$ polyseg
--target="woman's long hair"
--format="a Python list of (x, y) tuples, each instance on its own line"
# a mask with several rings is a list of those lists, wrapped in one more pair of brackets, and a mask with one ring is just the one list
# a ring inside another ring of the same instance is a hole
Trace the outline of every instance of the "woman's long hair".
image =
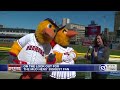
[(97, 36), (100, 36), (103, 42), (104, 47), (105, 46), (108, 46), (108, 42), (107, 37), (103, 36), (105, 35), (99, 34), (97, 35), (96, 36), (94, 42), (94, 46), (98, 47), (97, 40)]

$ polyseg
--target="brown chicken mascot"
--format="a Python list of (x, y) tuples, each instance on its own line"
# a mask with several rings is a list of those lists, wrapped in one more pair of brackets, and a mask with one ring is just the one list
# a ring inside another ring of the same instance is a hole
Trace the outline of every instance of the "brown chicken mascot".
[[(10, 57), (9, 61), (14, 63), (17, 64), (45, 64), (49, 63), (51, 64), (55, 63), (55, 57), (53, 57), (55, 55), (49, 54), (54, 52), (52, 51), (51, 47), (50, 42), (54, 37), (56, 33), (56, 31), (59, 27), (55, 24), (53, 20), (49, 18), (48, 18), (46, 19), (39, 23), (39, 24), (36, 31), (35, 32), (35, 33), (28, 34), (19, 39), (20, 40), (15, 41), (9, 52), (10, 52)], [(42, 79), (42, 73), (40, 72), (23, 72), (23, 76), (22, 74), (21, 79)], [(50, 56), (51, 55), (52, 55), (52, 57), (51, 59)], [(47, 56), (47, 60), (46, 58)]]
[[(75, 61), (77, 58), (77, 52), (71, 47), (69, 47), (70, 41), (71, 38), (78, 34), (78, 33), (72, 30), (68, 30), (65, 26), (61, 28), (60, 28), (57, 33), (55, 37), (51, 42), (50, 44), (52, 45), (54, 54), (55, 54), (56, 60), (56, 64), (71, 64), (71, 65), (75, 63)], [(74, 71), (52, 71), (52, 74), (51, 72), (50, 77), (57, 79), (71, 79), (76, 77), (76, 72)]]

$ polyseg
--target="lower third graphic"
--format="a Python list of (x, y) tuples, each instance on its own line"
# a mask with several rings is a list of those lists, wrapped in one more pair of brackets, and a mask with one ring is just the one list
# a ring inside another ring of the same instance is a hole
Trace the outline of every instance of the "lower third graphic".
[(102, 64), (99, 66), (99, 70), (102, 71), (117, 71), (117, 64)]
[(107, 66), (104, 64), (102, 65), (100, 65), (99, 68), (100, 71), (106, 71)]

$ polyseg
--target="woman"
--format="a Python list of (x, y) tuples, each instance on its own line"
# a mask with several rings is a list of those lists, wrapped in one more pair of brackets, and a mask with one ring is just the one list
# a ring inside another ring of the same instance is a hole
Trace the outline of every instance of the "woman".
[[(109, 59), (109, 46), (107, 44), (107, 39), (105, 39), (101, 34), (96, 36), (94, 41), (94, 45), (91, 55), (91, 63), (94, 64), (107, 64)], [(108, 72), (92, 72), (92, 79), (106, 79), (108, 74)]]

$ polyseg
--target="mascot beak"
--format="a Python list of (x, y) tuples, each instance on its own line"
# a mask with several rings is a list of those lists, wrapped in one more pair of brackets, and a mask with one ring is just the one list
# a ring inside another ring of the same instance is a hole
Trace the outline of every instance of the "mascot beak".
[(66, 35), (70, 38), (73, 37), (79, 33), (77, 32), (72, 30), (68, 30)]
[(54, 38), (55, 34), (53, 30), (54, 29), (47, 28), (43, 30), (43, 34), (46, 36), (51, 38), (52, 40)]

